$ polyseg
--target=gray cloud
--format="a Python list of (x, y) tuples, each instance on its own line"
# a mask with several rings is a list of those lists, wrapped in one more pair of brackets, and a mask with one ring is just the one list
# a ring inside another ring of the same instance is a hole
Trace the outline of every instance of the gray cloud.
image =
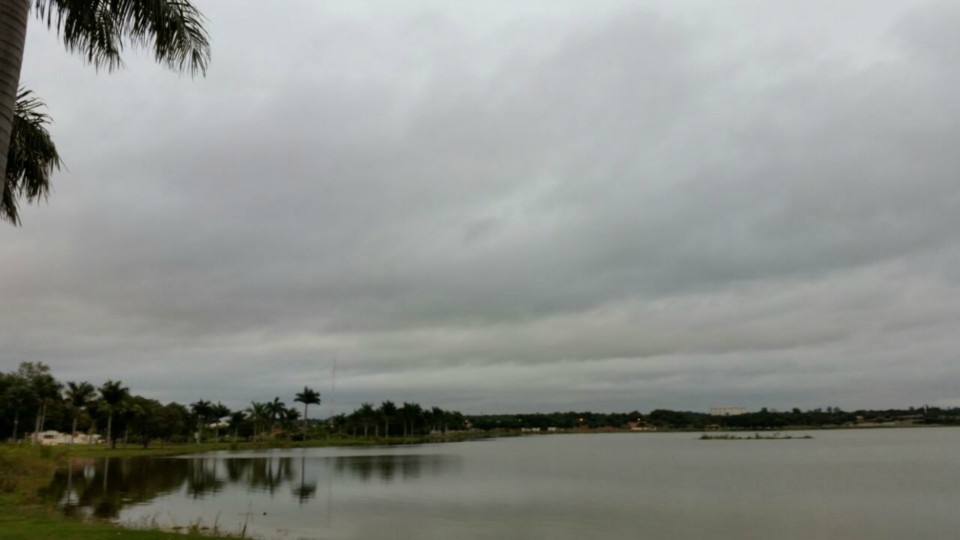
[(213, 2), (206, 8), (216, 49), (211, 74), (201, 81), (178, 77), (136, 56), (122, 73), (99, 75), (62, 51), (37, 24), (29, 39), (24, 81), (48, 100), (67, 165), (49, 204), (26, 210), (23, 229), (0, 229), (0, 299), (0, 366), (11, 369), (22, 360), (46, 360), (65, 379), (120, 377), (136, 390), (167, 400), (219, 399), (234, 405), (291, 393), (307, 382), (329, 393), (331, 362), (338, 361), (338, 403), (345, 408), (365, 400), (408, 399), (480, 412), (559, 409), (705, 408), (719, 403), (758, 406), (888, 406), (960, 402), (952, 360), (958, 319), (957, 160), (956, 59), (954, 28), (960, 14), (951, 4), (815, 6), (745, 2), (721, 10), (709, 2), (638, 9), (628, 3), (584, 11), (574, 4), (476, 4), (456, 11), (438, 2), (401, 10), (382, 4), (309, 3), (277, 6)]

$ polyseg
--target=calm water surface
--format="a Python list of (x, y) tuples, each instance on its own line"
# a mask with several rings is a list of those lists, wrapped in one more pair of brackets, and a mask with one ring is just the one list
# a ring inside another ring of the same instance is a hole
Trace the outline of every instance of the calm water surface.
[(696, 434), (620, 434), (552, 435), (421, 446), (221, 453), (190, 457), (78, 462), (58, 476), (46, 492), (69, 511), (96, 515), (135, 525), (183, 526), (200, 521), (236, 533), (246, 522), (247, 532), (266, 538), (383, 539), (759, 539), (947, 539), (960, 538), (960, 428), (812, 432), (813, 440), (699, 441)]

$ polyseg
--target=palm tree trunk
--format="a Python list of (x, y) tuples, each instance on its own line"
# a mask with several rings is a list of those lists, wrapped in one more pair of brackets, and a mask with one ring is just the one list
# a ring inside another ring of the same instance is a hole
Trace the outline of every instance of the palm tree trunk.
[(77, 429), (77, 423), (78, 419), (77, 414), (75, 414), (73, 420), (72, 430), (70, 436), (70, 446), (71, 450), (73, 449), (74, 441), (75, 434)]
[(40, 432), (41, 414), (41, 407), (38, 407), (36, 416), (35, 421), (35, 426), (32, 443), (35, 445), (39, 443)]
[(19, 408), (15, 413), (13, 428), (12, 439), (15, 444), (17, 439), (19, 420)]
[(112, 436), (112, 419), (113, 411), (111, 410), (108, 416), (107, 436), (108, 442), (111, 448), (116, 448), (115, 442)]
[(42, 406), (41, 414), (40, 418), (39, 431), (40, 432), (44, 431), (45, 426), (46, 412), (47, 408), (47, 404), (46, 399)]
[(25, 43), (28, 18), (31, 0), (0, 0), (0, 185), (6, 187), (6, 171), (8, 150)]
[(307, 414), (308, 404), (304, 402), (304, 408), (303, 429), (303, 441), (306, 441), (307, 421)]

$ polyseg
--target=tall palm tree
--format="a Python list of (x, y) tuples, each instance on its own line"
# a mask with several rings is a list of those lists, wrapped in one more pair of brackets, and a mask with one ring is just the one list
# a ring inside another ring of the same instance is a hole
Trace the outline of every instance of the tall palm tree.
[[(122, 66), (121, 52), (126, 45), (150, 47), (157, 62), (179, 71), (205, 74), (210, 54), (208, 36), (202, 24), (203, 15), (187, 0), (0, 0), (0, 182), (4, 183), (0, 192), (16, 194), (17, 190), (7, 190), (8, 148), (13, 130), (14, 115), (30, 8), (33, 3), (38, 19), (58, 34), (68, 51), (78, 53), (89, 63), (112, 70)], [(9, 217), (9, 208), (3, 208), (0, 217)]]
[(280, 401), (278, 396), (272, 401), (265, 403), (266, 410), (270, 420), (270, 427), (271, 435), (274, 430), (278, 421), (282, 421), (286, 414), (287, 409), (284, 403)]
[(320, 393), (310, 388), (305, 386), (303, 391), (296, 394), (294, 402), (298, 402), (303, 403), (304, 407), (303, 420), (303, 439), (306, 440), (307, 422), (307, 417), (308, 405), (319, 405), (321, 402)]
[(236, 444), (239, 429), (242, 424), (248, 419), (246, 415), (243, 411), (234, 411), (229, 414), (229, 424), (232, 431), (232, 437), (231, 442)]
[(362, 422), (364, 429), (364, 438), (368, 438), (368, 433), (369, 423), (372, 421), (376, 422), (376, 412), (371, 403), (364, 402), (356, 412), (358, 419)]
[(410, 434), (415, 434), (416, 430), (416, 426), (420, 421), (423, 415), (422, 407), (416, 403), (404, 402), (398, 412), (403, 424), (404, 437), (406, 437)]
[(265, 403), (253, 401), (247, 411), (254, 426), (254, 439), (257, 439), (260, 432), (259, 428), (263, 425), (269, 414)]
[(72, 429), (70, 439), (70, 446), (73, 447), (74, 437), (77, 430), (78, 417), (81, 410), (85, 409), (89, 402), (93, 400), (96, 391), (92, 384), (85, 381), (80, 383), (70, 382), (67, 383), (66, 397), (73, 416)]
[(50, 175), (61, 166), (61, 161), (55, 145), (46, 127), (50, 122), (50, 117), (42, 111), (44, 104), (29, 91), (21, 89), (18, 94), (14, 115), (7, 158), (7, 169), (0, 196), (0, 217), (16, 224), (20, 223), (17, 202), (18, 197), (30, 202), (48, 197), (50, 188)]
[(116, 448), (116, 442), (112, 436), (112, 421), (114, 413), (122, 402), (129, 396), (129, 389), (122, 386), (122, 381), (117, 381), (107, 380), (99, 389), (100, 395), (103, 401), (107, 405), (108, 411), (107, 440), (111, 448)]
[(215, 423), (215, 437), (217, 442), (219, 442), (219, 429), (221, 424), (221, 420), (231, 414), (231, 410), (220, 402), (219, 401), (214, 405), (212, 405), (210, 413), (211, 413), (211, 418)]
[(396, 405), (390, 400), (382, 402), (380, 409), (380, 413), (385, 425), (385, 438), (389, 438), (389, 428), (390, 420), (396, 415), (398, 410)]
[(204, 437), (204, 429), (214, 411), (214, 405), (210, 402), (201, 399), (190, 405), (192, 412), (196, 419), (198, 428), (197, 437), (197, 442), (202, 444)]

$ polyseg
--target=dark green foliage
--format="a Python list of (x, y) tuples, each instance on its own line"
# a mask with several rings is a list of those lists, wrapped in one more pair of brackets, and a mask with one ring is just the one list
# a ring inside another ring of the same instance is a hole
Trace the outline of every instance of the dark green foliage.
[[(34, 12), (39, 19), (55, 31), (69, 51), (78, 53), (90, 64), (111, 70), (122, 66), (122, 52), (126, 46), (151, 48), (157, 62), (177, 71), (188, 72), (192, 75), (205, 74), (210, 56), (210, 46), (202, 14), (187, 0), (33, 0)], [(30, 202), (49, 195), (51, 175), (61, 164), (57, 150), (46, 128), (51, 119), (39, 109), (44, 105), (27, 91), (20, 90), (14, 107), (5, 173), (0, 178), (0, 218), (19, 225), (18, 198)]]
[(304, 407), (303, 420), (303, 429), (302, 436), (305, 441), (307, 434), (308, 410), (308, 405), (318, 405), (321, 403), (320, 394), (311, 388), (305, 386), (303, 392), (297, 393), (294, 400), (296, 402), (303, 403)]
[[(66, 394), (47, 366), (41, 363), (22, 363), (15, 372), (0, 373), (0, 438), (24, 438), (34, 431), (51, 430), (70, 432), (76, 422), (77, 431), (104, 433), (111, 425), (115, 441), (133, 441), (145, 447), (156, 441), (163, 443), (193, 441), (196, 435), (219, 429), (221, 420), (228, 419), (228, 430), (223, 433), (231, 442), (269, 440), (299, 441), (318, 434), (384, 439), (395, 441), (475, 430), (493, 431), (544, 430), (615, 430), (641, 426), (646, 429), (667, 430), (769, 431), (791, 428), (828, 428), (848, 426), (960, 425), (960, 408), (923, 407), (903, 409), (845, 411), (836, 406), (823, 409), (779, 411), (765, 408), (755, 412), (732, 416), (712, 416), (706, 413), (657, 409), (645, 415), (636, 410), (622, 413), (597, 413), (586, 411), (465, 416), (459, 412), (407, 402), (399, 406), (387, 399), (378, 408), (366, 402), (349, 414), (340, 414), (326, 421), (310, 420), (295, 408), (286, 406), (277, 396), (270, 402), (253, 402), (245, 411), (232, 411), (221, 403), (201, 399), (186, 407), (174, 401), (165, 405), (155, 400), (131, 394), (119, 381), (107, 381), (101, 385), (98, 397), (89, 383), (69, 383)], [(297, 403), (315, 404), (311, 389), (306, 387), (294, 398)]]
[(7, 169), (0, 196), (0, 218), (19, 225), (18, 199), (32, 202), (48, 196), (50, 189), (50, 175), (61, 167), (61, 161), (56, 147), (47, 129), (47, 125), (51, 123), (50, 117), (42, 111), (45, 105), (28, 90), (20, 89), (16, 103), (7, 158)]
[(786, 428), (828, 428), (846, 426), (914, 425), (919, 424), (960, 425), (960, 408), (946, 409), (931, 407), (874, 411), (861, 410), (852, 412), (844, 411), (837, 407), (805, 411), (795, 408), (790, 411), (776, 411), (764, 408), (759, 411), (733, 416), (712, 416), (706, 413), (657, 409), (645, 416), (636, 411), (624, 413), (559, 412), (549, 413), (490, 415), (471, 416), (470, 420), (475, 428), (486, 430), (499, 429), (544, 429), (553, 427), (560, 429), (622, 429), (635, 422), (659, 430), (702, 430), (708, 427), (730, 430), (766, 430)]
[(186, 0), (102, 0), (95, 2), (88, 0), (35, 0), (35, 9), (38, 17), (57, 32), (69, 51), (79, 53), (88, 63), (111, 70), (123, 66), (121, 55), (126, 42), (136, 47), (151, 47), (157, 62), (177, 71), (188, 71), (192, 74), (205, 73), (210, 55), (210, 47), (207, 34), (202, 25), (203, 15)]

